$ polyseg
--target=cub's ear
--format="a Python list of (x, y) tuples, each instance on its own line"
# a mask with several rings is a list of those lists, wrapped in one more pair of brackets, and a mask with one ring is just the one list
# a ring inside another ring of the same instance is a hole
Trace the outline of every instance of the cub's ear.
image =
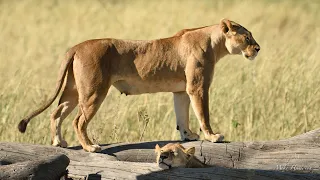
[(187, 149), (186, 148), (185, 152), (190, 155), (194, 155), (195, 153), (195, 147), (192, 147)]
[(159, 145), (157, 144), (156, 143), (155, 150), (156, 153), (161, 151), (161, 149)]
[(226, 34), (229, 32), (234, 32), (234, 29), (232, 24), (230, 20), (226, 19), (222, 19), (220, 22), (220, 27), (223, 33)]

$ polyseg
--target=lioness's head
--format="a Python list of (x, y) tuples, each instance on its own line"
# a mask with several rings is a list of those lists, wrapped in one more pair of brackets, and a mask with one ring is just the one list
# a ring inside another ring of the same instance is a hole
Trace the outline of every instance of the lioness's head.
[(222, 19), (220, 23), (220, 27), (225, 37), (226, 41), (225, 40), (225, 45), (230, 54), (241, 54), (246, 58), (252, 60), (256, 57), (260, 49), (259, 45), (255, 40), (252, 35), (252, 33), (242, 26), (232, 21), (230, 21), (226, 19)]
[(172, 167), (185, 167), (194, 154), (195, 152), (195, 147), (189, 148), (190, 149), (185, 149), (183, 146), (178, 143), (170, 143), (164, 146), (165, 147), (160, 148), (158, 144), (155, 147), (155, 152), (157, 153), (157, 157), (156, 159), (158, 164), (160, 168), (165, 169), (169, 169)]

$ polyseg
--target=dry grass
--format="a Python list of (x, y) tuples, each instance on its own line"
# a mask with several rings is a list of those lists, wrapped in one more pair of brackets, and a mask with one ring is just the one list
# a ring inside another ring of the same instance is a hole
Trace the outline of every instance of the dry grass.
[[(55, 107), (56, 103), (32, 121), (24, 135), (20, 134), (16, 127), (20, 119), (44, 102), (53, 92), (60, 62), (66, 49), (82, 41), (94, 38), (109, 37), (131, 39), (152, 39), (170, 36), (181, 29), (208, 25), (218, 23), (221, 18), (226, 17), (240, 23), (252, 31), (262, 50), (255, 62), (250, 62), (239, 56), (226, 57), (218, 63), (210, 94), (210, 103), (211, 123), (215, 131), (223, 133), (229, 141), (266, 140), (284, 138), (320, 127), (320, 39), (319, 34), (320, 4), (318, 0), (300, 1), (260, 1), (256, 0), (244, 1), (165, 1), (107, 1), (101, 0), (65, 1), (61, 0), (43, 1), (38, 0), (8, 1), (0, 0), (0, 61), (0, 141), (11, 141), (50, 144), (49, 127), (49, 116)], [(175, 119), (171, 93), (161, 93), (127, 97), (112, 88), (110, 93), (89, 127), (89, 135), (97, 142), (104, 143), (126, 141), (178, 139), (180, 134), (175, 129)], [(76, 112), (73, 112), (63, 124), (63, 134), (70, 145), (78, 144), (71, 124)], [(199, 133), (199, 124), (190, 108), (192, 129)]]

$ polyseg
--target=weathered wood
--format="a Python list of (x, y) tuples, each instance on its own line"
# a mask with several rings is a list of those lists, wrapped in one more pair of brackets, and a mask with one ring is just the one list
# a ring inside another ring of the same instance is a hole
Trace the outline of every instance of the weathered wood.
[(47, 179), (45, 180), (54, 180), (59, 179), (66, 173), (66, 169), (69, 164), (69, 160), (67, 156), (62, 154), (63, 155), (57, 155), (51, 156), (44, 158), (38, 158), (38, 160), (21, 162), (8, 165), (4, 165), (0, 166), (0, 179), (3, 180), (22, 180), (26, 179), (39, 180)]
[[(161, 146), (173, 141), (166, 141), (150, 142), (111, 144), (102, 145), (102, 153), (89, 153), (85, 152), (79, 147), (72, 147), (68, 149), (58, 148), (47, 146), (13, 143), (0, 143), (0, 162), (7, 162), (11, 163), (35, 159), (39, 158), (38, 155), (45, 156), (58, 153), (62, 153), (68, 156), (71, 161), (68, 167), (70, 174), (79, 177), (89, 177), (93, 179), (198, 179), (283, 179), (320, 179), (320, 129), (318, 129), (298, 136), (283, 140), (273, 141), (249, 142), (211, 143), (206, 141), (180, 142), (186, 147), (196, 146), (196, 156), (207, 164), (215, 167), (199, 169), (187, 169), (181, 168), (164, 171), (158, 168), (155, 162), (155, 157), (154, 148), (157, 143)], [(279, 172), (281, 171), (290, 171), (288, 172)]]
[[(113, 162), (107, 161), (105, 162), (74, 162), (70, 164), (69, 169), (70, 173), (74, 175), (85, 177), (90, 173), (92, 178), (89, 180), (112, 179), (180, 179), (178, 180), (211, 179), (215, 180), (218, 179), (241, 179), (264, 180), (291, 180), (320, 179), (320, 174), (301, 174), (285, 172), (261, 170), (235, 169), (224, 168), (220, 167), (200, 168), (175, 168), (168, 170), (163, 170), (158, 167), (155, 163), (145, 163), (129, 162), (115, 161)], [(95, 178), (91, 175), (96, 175), (96, 178)]]
[(92, 153), (84, 152), (83, 150), (79, 151), (68, 149), (50, 146), (44, 145), (38, 145), (22, 143), (0, 142), (0, 163), (10, 164), (25, 161), (32, 160), (36, 160), (40, 159), (44, 157), (51, 156), (55, 154), (64, 154), (69, 157), (70, 161), (98, 161), (117, 160), (116, 157), (105, 155), (107, 154)]
[[(249, 142), (214, 143), (204, 141), (182, 142), (183, 146), (188, 147), (196, 146), (196, 156), (208, 165), (215, 165), (223, 167), (234, 168), (259, 169), (270, 170), (289, 170), (308, 172), (320, 171), (320, 129), (319, 129), (295, 137), (283, 140), (273, 141)], [(103, 147), (103, 153), (116, 156), (120, 161), (145, 162), (155, 162), (154, 148), (157, 143), (161, 146), (169, 143), (165, 141), (163, 142), (148, 142), (124, 144), (107, 145)]]

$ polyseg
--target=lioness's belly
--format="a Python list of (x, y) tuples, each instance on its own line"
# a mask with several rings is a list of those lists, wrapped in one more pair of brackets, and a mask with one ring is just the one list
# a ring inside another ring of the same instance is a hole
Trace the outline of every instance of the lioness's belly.
[(121, 93), (125, 93), (127, 95), (134, 95), (146, 93), (167, 92), (178, 92), (185, 91), (186, 89), (186, 85), (185, 81), (179, 80), (158, 80), (154, 81), (148, 80), (134, 79), (130, 79), (132, 80), (121, 80), (114, 83), (113, 86), (117, 88)]

